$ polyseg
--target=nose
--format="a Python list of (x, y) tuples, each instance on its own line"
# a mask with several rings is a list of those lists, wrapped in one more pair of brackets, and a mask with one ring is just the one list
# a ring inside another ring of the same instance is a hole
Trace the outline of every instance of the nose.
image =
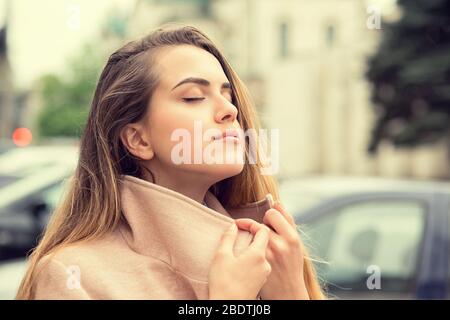
[(218, 104), (217, 111), (215, 117), (215, 121), (219, 123), (227, 122), (227, 121), (232, 123), (236, 120), (238, 113), (237, 107), (227, 100), (227, 99), (223, 98)]

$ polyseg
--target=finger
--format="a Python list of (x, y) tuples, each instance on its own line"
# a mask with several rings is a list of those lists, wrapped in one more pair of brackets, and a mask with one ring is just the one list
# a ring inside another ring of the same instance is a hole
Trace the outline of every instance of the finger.
[(274, 205), (274, 208), (278, 210), (290, 224), (294, 227), (296, 226), (296, 224), (294, 218), (289, 214), (281, 203), (277, 201)]
[(264, 227), (259, 230), (256, 233), (254, 237), (252, 242), (249, 247), (253, 249), (259, 250), (263, 250), (265, 255), (265, 253), (269, 240), (269, 232), (266, 227), (265, 229)]
[(240, 219), (236, 219), (235, 222), (239, 229), (245, 230), (253, 234), (254, 235), (262, 228), (267, 228), (268, 230), (268, 227), (263, 224), (261, 224), (254, 220), (249, 218), (242, 218)]
[(297, 235), (295, 229), (284, 217), (278, 210), (274, 209), (270, 209), (266, 211), (263, 219), (264, 223), (269, 225), (273, 227), (277, 234), (285, 238), (293, 238)]
[(236, 224), (232, 222), (232, 224), (223, 234), (221, 238), (220, 245), (221, 248), (227, 252), (233, 252), (233, 249), (234, 245), (237, 235), (237, 231), (238, 229)]
[(269, 243), (273, 239), (278, 240), (276, 241), (280, 240), (281, 236), (277, 234), (273, 228), (264, 224), (256, 222), (255, 220), (247, 218), (242, 218), (240, 219), (236, 219), (235, 221), (239, 229), (245, 230), (253, 234), (254, 236), (260, 230), (264, 228), (269, 232)]

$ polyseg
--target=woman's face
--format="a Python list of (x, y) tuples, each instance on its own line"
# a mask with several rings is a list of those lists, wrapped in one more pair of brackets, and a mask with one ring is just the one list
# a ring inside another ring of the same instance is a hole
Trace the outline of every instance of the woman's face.
[[(159, 76), (158, 85), (155, 89), (149, 104), (144, 126), (148, 134), (153, 154), (149, 168), (176, 174), (182, 172), (197, 175), (201, 178), (207, 178), (213, 183), (242, 172), (243, 166), (243, 142), (241, 128), (237, 120), (238, 112), (237, 108), (232, 102), (232, 90), (229, 82), (218, 60), (210, 53), (194, 46), (186, 45), (179, 45), (161, 49), (156, 56), (155, 66)], [(238, 139), (227, 138), (221, 139), (215, 136), (230, 132), (230, 128), (238, 131), (239, 135)]]

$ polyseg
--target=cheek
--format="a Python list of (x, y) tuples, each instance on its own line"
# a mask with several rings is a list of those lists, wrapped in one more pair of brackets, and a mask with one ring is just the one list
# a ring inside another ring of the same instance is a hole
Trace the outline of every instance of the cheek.
[[(188, 132), (193, 140), (194, 132), (194, 121), (196, 120), (195, 115), (180, 111), (176, 107), (168, 106), (166, 109), (157, 110), (150, 114), (149, 126), (150, 128), (150, 135), (153, 142), (153, 148), (156, 156), (165, 163), (171, 162), (171, 153), (173, 148), (178, 144), (180, 140), (179, 136)], [(172, 141), (172, 136), (177, 137)]]
[[(207, 107), (187, 108), (181, 105), (167, 103), (149, 114), (149, 120), (150, 136), (153, 143), (153, 147), (155, 155), (161, 162), (169, 166), (207, 173), (216, 174), (226, 177), (237, 174), (243, 169), (242, 158), (243, 151), (238, 152), (242, 147), (227, 145), (232, 149), (225, 149), (227, 143), (216, 145), (216, 142), (212, 142), (212, 137), (205, 137), (211, 140), (203, 141), (205, 131), (209, 128), (214, 127), (211, 123), (210, 115)], [(189, 164), (185, 163), (177, 164), (178, 160), (172, 160), (172, 150), (177, 158), (187, 156)], [(190, 149), (185, 150), (180, 154), (179, 150), (182, 142), (190, 139)], [(207, 159), (211, 159), (214, 164), (208, 163)], [(195, 122), (200, 122), (200, 128), (198, 127), (199, 123), (195, 127)], [(200, 163), (195, 163), (195, 159), (200, 159)], [(214, 150), (210, 158), (211, 150)], [(199, 143), (198, 147), (195, 143)]]

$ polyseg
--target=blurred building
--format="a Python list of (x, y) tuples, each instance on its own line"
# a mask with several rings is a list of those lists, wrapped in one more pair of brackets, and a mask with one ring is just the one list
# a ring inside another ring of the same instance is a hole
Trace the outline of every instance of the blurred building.
[(6, 18), (3, 26), (0, 21), (0, 139), (4, 139), (6, 137), (10, 137), (13, 129), (13, 125), (15, 121), (14, 116), (14, 104), (13, 83), (11, 67), (8, 58), (7, 33), (8, 28)]
[[(370, 28), (369, 21), (375, 12), (368, 10), (373, 3), (395, 2), (391, 0), (262, 0), (134, 0), (134, 9), (124, 15), (121, 8), (104, 13), (107, 22), (98, 24), (101, 31), (97, 49), (103, 52), (111, 52), (124, 43), (144, 35), (161, 24), (172, 22), (191, 24), (205, 31), (219, 46), (250, 90), (265, 128), (279, 129), (280, 135), (279, 177), (300, 176), (314, 174), (357, 175), (377, 175), (391, 177), (450, 178), (450, 169), (448, 140), (436, 144), (409, 150), (397, 149), (388, 144), (381, 144), (377, 156), (370, 157), (366, 151), (374, 117), (374, 107), (370, 100), (371, 88), (365, 78), (366, 60), (376, 48), (383, 29)], [(4, 129), (13, 122), (8, 119), (12, 104), (11, 74), (6, 55), (0, 55), (0, 103), (2, 115), (0, 119), (0, 137)], [(34, 93), (19, 96), (18, 105), (25, 105), (20, 123), (32, 128), (39, 104), (39, 96)], [(384, 10), (378, 10), (384, 19), (389, 18)], [(33, 92), (38, 92), (38, 88), (28, 88)], [(400, 14), (394, 10), (394, 16)]]
[[(384, 15), (380, 7), (371, 12), (369, 2), (358, 0), (264, 0), (218, 0), (212, 1), (138, 0), (130, 24), (130, 38), (135, 38), (166, 22), (179, 22), (192, 24), (204, 30), (217, 42), (251, 91), (265, 127), (280, 129), (280, 177), (313, 174), (362, 175), (378, 175), (391, 177), (450, 178), (448, 147), (446, 141), (432, 145), (409, 150), (397, 149), (388, 144), (382, 144), (376, 156), (369, 156), (366, 151), (374, 116), (374, 107), (370, 101), (370, 87), (365, 78), (366, 60), (376, 47), (383, 29), (371, 28), (372, 14)], [(394, 16), (400, 14), (394, 10), (390, 14)]]

